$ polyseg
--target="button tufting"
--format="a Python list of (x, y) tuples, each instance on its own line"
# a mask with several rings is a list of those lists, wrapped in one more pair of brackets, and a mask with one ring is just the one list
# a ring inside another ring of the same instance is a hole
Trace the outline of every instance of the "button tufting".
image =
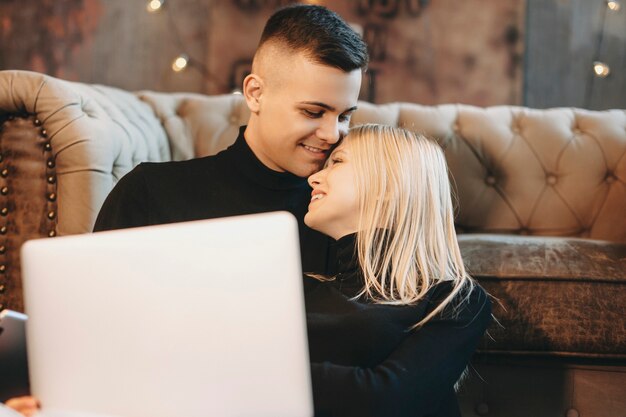
[(548, 174), (546, 178), (546, 182), (550, 185), (555, 185), (557, 182), (557, 178), (555, 175), (551, 174)]
[(51, 230), (48, 234), (49, 237), (54, 237), (56, 236), (56, 232), (55, 230)]
[(55, 201), (57, 197), (55, 193), (50, 193), (47, 195), (47, 199), (52, 202)]
[(478, 415), (483, 416), (487, 415), (489, 412), (489, 405), (483, 402), (476, 405), (475, 410)]
[(579, 411), (574, 408), (570, 408), (566, 413), (566, 417), (579, 417)]
[(0, 215), (5, 216), (7, 215), (9, 211), (7, 207), (5, 207), (0, 210)]
[(41, 136), (46, 137), (47, 137), (47, 130), (44, 128), (42, 128), (40, 132)]
[(48, 169), (49, 168), (53, 168), (55, 167), (55, 163), (53, 159), (48, 159), (46, 164), (47, 164)]
[(0, 273), (5, 273), (6, 271), (6, 265), (0, 265)]
[(40, 126), (41, 125), (41, 121), (39, 119), (35, 119), (34, 121), (34, 125), (36, 126)]
[(615, 175), (610, 172), (608, 172), (605, 178), (605, 181), (609, 184), (615, 183), (616, 179)]
[(50, 143), (48, 142), (47, 141), (44, 145), (45, 152), (46, 151), (51, 151), (52, 148)]
[(0, 170), (0, 175), (3, 177), (7, 177), (9, 172), (6, 168), (1, 171)]
[(4, 284), (0, 284), (0, 294), (3, 294), (5, 292), (5, 288), (6, 288)]
[(4, 254), (6, 251), (6, 246), (2, 245), (0, 245), (0, 254)]
[(485, 178), (485, 180), (486, 184), (490, 186), (494, 186), (496, 183), (497, 182), (495, 177), (496, 176), (490, 175)]
[(7, 232), (7, 228), (6, 226), (2, 226), (1, 228), (0, 226), (0, 234), (5, 235)]
[(47, 217), (51, 220), (55, 218), (56, 214), (54, 211), (50, 211), (49, 213), (48, 211)]
[(47, 178), (47, 182), (51, 184), (55, 183), (56, 181), (56, 177), (54, 176), (48, 176)]
[(5, 186), (0, 189), (0, 194), (5, 195), (7, 195), (9, 191), (8, 187)]

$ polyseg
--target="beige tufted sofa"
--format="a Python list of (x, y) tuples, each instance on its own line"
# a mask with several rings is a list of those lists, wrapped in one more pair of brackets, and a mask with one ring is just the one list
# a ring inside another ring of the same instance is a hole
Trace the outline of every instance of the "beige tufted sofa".
[[(361, 102), (352, 123), (375, 122), (401, 126), (433, 136), (444, 147), (458, 198), (457, 224), (464, 257), (471, 272), (497, 300), (494, 312), (497, 318), (481, 346), (473, 367), (459, 394), (465, 416), (514, 416), (626, 417), (626, 110), (597, 111), (567, 108), (540, 110), (507, 106), (484, 108), (455, 104), (432, 107), (409, 103), (377, 105)], [(117, 181), (139, 162), (177, 160), (213, 154), (233, 143), (239, 126), (247, 122), (248, 111), (240, 95), (208, 96), (194, 94), (132, 93), (108, 87), (68, 82), (33, 72), (0, 70), (0, 308), (23, 310), (18, 249), (26, 239), (90, 232), (101, 203)]]

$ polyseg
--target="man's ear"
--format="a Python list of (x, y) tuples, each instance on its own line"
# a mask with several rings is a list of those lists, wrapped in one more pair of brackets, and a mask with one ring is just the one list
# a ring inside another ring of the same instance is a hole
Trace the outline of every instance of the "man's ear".
[(246, 76), (243, 82), (243, 94), (245, 98), (247, 105), (251, 112), (258, 113), (260, 109), (260, 103), (261, 97), (263, 93), (264, 83), (261, 77), (253, 73)]

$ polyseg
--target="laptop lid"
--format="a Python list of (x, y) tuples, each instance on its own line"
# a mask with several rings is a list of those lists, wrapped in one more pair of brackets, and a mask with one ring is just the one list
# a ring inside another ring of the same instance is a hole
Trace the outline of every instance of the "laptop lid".
[(27, 327), (28, 353), (33, 394), (39, 398), (44, 410), (72, 410), (132, 417), (281, 416), (312, 416), (313, 412), (297, 223), (290, 213), (278, 212), (28, 241), (21, 249), (26, 312), (30, 318)]

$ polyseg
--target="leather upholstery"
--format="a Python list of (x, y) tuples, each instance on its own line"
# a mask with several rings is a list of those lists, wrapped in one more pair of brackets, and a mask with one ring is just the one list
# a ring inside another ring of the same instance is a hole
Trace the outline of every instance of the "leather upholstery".
[[(98, 211), (104, 199), (115, 183), (135, 165), (143, 161), (165, 161), (171, 158), (168, 140), (164, 130), (148, 105), (140, 101), (131, 93), (109, 87), (68, 82), (40, 74), (23, 71), (1, 71), (0, 76), (0, 118), (4, 119), (10, 115), (25, 115), (41, 120), (41, 127), (32, 126), (33, 131), (45, 129), (53, 150), (52, 155), (56, 164), (59, 212), (57, 230), (60, 235), (87, 232), (91, 230)], [(10, 140), (3, 137), (2, 147), (11, 146)], [(13, 164), (19, 164), (21, 160), (15, 159)]]
[(0, 133), (0, 285), (0, 304), (21, 307), (22, 299), (21, 266), (19, 262), (19, 248), (24, 240), (56, 234), (57, 222), (57, 194), (56, 169), (46, 131), (39, 126), (35, 126), (33, 117), (18, 117), (10, 116), (3, 124)]
[(626, 245), (588, 239), (466, 234), (459, 237), (462, 253), (468, 270), (495, 299), (493, 313), (497, 320), (489, 329), (490, 337), (483, 339), (479, 350), (484, 353), (566, 357), (626, 359)]

